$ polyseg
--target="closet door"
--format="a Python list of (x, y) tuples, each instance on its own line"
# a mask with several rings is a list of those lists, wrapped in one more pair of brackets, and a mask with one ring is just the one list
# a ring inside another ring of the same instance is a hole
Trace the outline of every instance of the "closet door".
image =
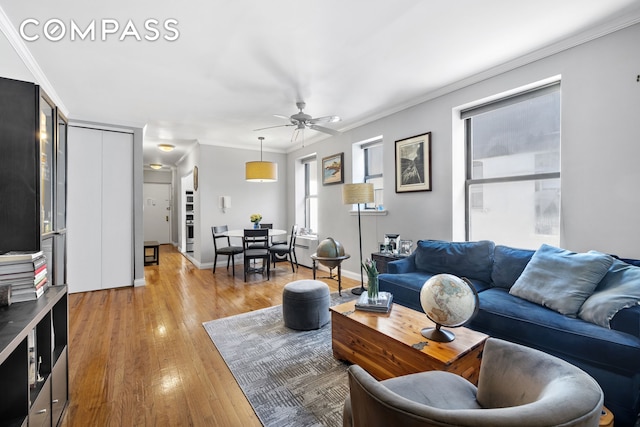
[(133, 232), (133, 134), (104, 131), (102, 149), (102, 287), (107, 288), (131, 286), (133, 282), (133, 252), (132, 248)]
[(68, 292), (81, 292), (101, 289), (102, 263), (102, 133), (94, 130), (69, 126), (68, 132), (68, 143), (67, 222), (67, 249), (68, 253), (67, 270)]
[(133, 134), (70, 126), (68, 145), (68, 255), (68, 285), (70, 293), (126, 286), (131, 286), (133, 282), (133, 252), (132, 248), (133, 236)]

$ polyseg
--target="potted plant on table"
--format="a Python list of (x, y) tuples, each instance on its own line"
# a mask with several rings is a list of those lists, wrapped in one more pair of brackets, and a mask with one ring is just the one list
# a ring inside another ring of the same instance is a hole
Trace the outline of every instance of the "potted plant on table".
[(378, 275), (379, 273), (377, 269), (375, 260), (367, 259), (362, 265), (365, 270), (367, 274), (368, 279), (367, 284), (367, 291), (369, 300), (377, 301), (379, 294), (379, 290)]

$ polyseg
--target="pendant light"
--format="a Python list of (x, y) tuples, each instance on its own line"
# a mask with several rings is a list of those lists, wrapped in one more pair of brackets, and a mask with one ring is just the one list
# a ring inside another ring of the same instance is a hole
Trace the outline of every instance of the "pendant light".
[(246, 181), (253, 182), (273, 182), (277, 181), (277, 163), (264, 161), (262, 159), (262, 146), (264, 137), (259, 137), (260, 143), (260, 161), (254, 161), (246, 162)]

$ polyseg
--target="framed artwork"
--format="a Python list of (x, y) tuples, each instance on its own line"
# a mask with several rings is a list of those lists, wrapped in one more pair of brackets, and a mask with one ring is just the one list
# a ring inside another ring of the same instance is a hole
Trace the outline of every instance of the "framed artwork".
[(344, 172), (343, 167), (344, 153), (340, 153), (333, 155), (329, 156), (322, 159), (322, 184), (325, 185), (344, 183)]
[(395, 141), (395, 171), (396, 193), (423, 191), (431, 191), (431, 131), (423, 134), (400, 140)]

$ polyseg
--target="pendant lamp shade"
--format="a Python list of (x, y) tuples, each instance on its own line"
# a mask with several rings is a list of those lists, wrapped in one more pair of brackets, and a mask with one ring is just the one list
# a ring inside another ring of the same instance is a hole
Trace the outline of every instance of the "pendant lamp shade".
[(277, 164), (272, 162), (260, 161), (251, 161), (246, 163), (246, 181), (253, 182), (273, 182), (277, 181)]
[(277, 163), (264, 161), (262, 159), (262, 143), (265, 137), (259, 137), (261, 145), (260, 152), (260, 161), (254, 161), (246, 162), (245, 177), (247, 182), (276, 182), (278, 177), (277, 168)]

